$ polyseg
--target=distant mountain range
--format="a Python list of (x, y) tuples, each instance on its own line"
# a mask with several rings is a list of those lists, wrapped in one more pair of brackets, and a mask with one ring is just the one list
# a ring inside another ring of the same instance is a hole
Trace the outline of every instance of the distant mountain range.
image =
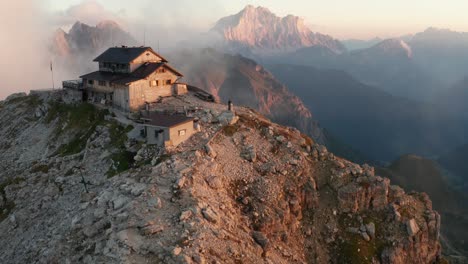
[(338, 54), (347, 51), (342, 43), (332, 37), (322, 34), (312, 32), (304, 23), (303, 19), (292, 15), (280, 18), (264, 7), (254, 7), (249, 5), (237, 14), (222, 18), (218, 21), (211, 31), (219, 34), (222, 38), (225, 48), (244, 53), (260, 53), (264, 54), (293, 51), (304, 47), (323, 46)]
[(382, 38), (377, 37), (368, 40), (352, 39), (348, 39), (340, 41), (343, 43), (343, 44), (347, 49), (349, 51), (364, 49), (369, 48), (377, 44), (382, 41), (384, 40)]
[(290, 65), (272, 65), (267, 68), (295, 94), (300, 97), (324, 127), (359, 151), (376, 160), (386, 161), (392, 160), (405, 153), (415, 153), (427, 156), (436, 156), (461, 144), (467, 140), (468, 123), (463, 121), (461, 117), (451, 115), (435, 104), (419, 102), (392, 95), (375, 87), (363, 84), (345, 72), (338, 70), (324, 70), (308, 66)]
[(346, 53), (338, 54), (332, 52), (324, 46), (319, 48), (313, 47), (303, 48), (296, 51), (263, 58), (264, 62), (270, 64), (289, 64), (311, 66), (323, 69), (336, 69), (345, 71), (349, 73), (358, 80), (368, 85), (377, 86), (393, 95), (419, 100), (427, 100), (433, 92), (443, 86), (439, 80), (425, 72), (413, 58), (413, 48), (405, 41), (398, 39), (387, 39), (376, 44), (369, 48), (351, 51)]

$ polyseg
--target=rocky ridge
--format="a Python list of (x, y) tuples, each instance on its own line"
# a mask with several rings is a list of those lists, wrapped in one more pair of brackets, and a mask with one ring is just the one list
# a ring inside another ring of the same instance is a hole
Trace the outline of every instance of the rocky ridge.
[[(19, 96), (0, 103), (0, 121), (7, 126), (0, 127), (1, 190), (3, 202), (0, 226), (0, 238), (10, 242), (1, 245), (0, 260), (5, 263), (37, 262), (42, 263), (209, 263), (344, 263), (428, 263), (437, 261), (440, 255), (439, 234), (440, 218), (426, 194), (406, 193), (387, 179), (375, 176), (372, 166), (358, 165), (337, 157), (295, 129), (276, 125), (250, 109), (235, 106), (235, 115), (229, 114), (224, 105), (201, 101), (192, 95), (163, 99), (157, 108), (168, 111), (185, 105), (199, 121), (202, 130), (178, 147), (161, 153), (146, 145), (136, 143), (124, 135), (133, 128), (115, 124), (120, 115), (82, 105), (72, 106), (57, 103), (58, 97)], [(123, 162), (115, 156), (123, 151), (132, 153), (131, 160), (139, 160), (123, 170), (117, 170)], [(79, 134), (82, 128), (74, 122), (84, 115), (94, 116), (85, 134)]]

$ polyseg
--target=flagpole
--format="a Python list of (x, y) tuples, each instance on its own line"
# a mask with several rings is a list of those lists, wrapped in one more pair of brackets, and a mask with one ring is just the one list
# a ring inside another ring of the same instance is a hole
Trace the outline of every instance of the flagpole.
[(53, 70), (52, 61), (50, 63), (51, 75), (52, 79), (52, 83), (53, 91), (55, 89), (54, 80)]

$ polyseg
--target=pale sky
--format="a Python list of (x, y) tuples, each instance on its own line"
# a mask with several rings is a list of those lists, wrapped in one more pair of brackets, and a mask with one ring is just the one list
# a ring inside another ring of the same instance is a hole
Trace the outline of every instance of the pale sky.
[[(134, 18), (149, 17), (155, 20), (161, 19), (167, 24), (172, 18), (178, 26), (185, 24), (201, 29), (208, 29), (221, 17), (236, 13), (248, 4), (267, 7), (276, 14), (282, 16), (291, 14), (303, 17), (312, 30), (329, 34), (337, 38), (356, 38), (389, 37), (398, 36), (421, 31), (431, 26), (441, 28), (448, 28), (458, 31), (468, 31), (468, 19), (466, 19), (468, 10), (468, 0), (326, 0), (233, 0), (132, 0), (91, 0), (99, 3), (111, 12), (127, 18)], [(47, 10), (53, 12), (62, 11), (72, 6), (83, 2), (83, 0), (44, 0), (41, 2)]]

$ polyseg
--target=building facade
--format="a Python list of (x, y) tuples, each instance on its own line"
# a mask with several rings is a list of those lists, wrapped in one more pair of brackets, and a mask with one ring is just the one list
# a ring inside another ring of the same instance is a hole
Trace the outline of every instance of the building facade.
[(141, 126), (141, 133), (146, 139), (147, 144), (165, 147), (173, 146), (175, 147), (189, 138), (195, 133), (194, 124), (194, 120), (193, 118), (180, 115), (169, 115), (155, 112), (151, 112), (147, 117), (141, 119), (145, 122)]
[(183, 75), (173, 68), (168, 65), (168, 61), (148, 47), (124, 47), (118, 47), (110, 48), (94, 60), (99, 63), (99, 70), (85, 75), (81, 76), (84, 90), (88, 100), (106, 103), (126, 111), (137, 111), (143, 108), (145, 104), (155, 102), (161, 97), (185, 94), (187, 93), (187, 86), (177, 82)]

